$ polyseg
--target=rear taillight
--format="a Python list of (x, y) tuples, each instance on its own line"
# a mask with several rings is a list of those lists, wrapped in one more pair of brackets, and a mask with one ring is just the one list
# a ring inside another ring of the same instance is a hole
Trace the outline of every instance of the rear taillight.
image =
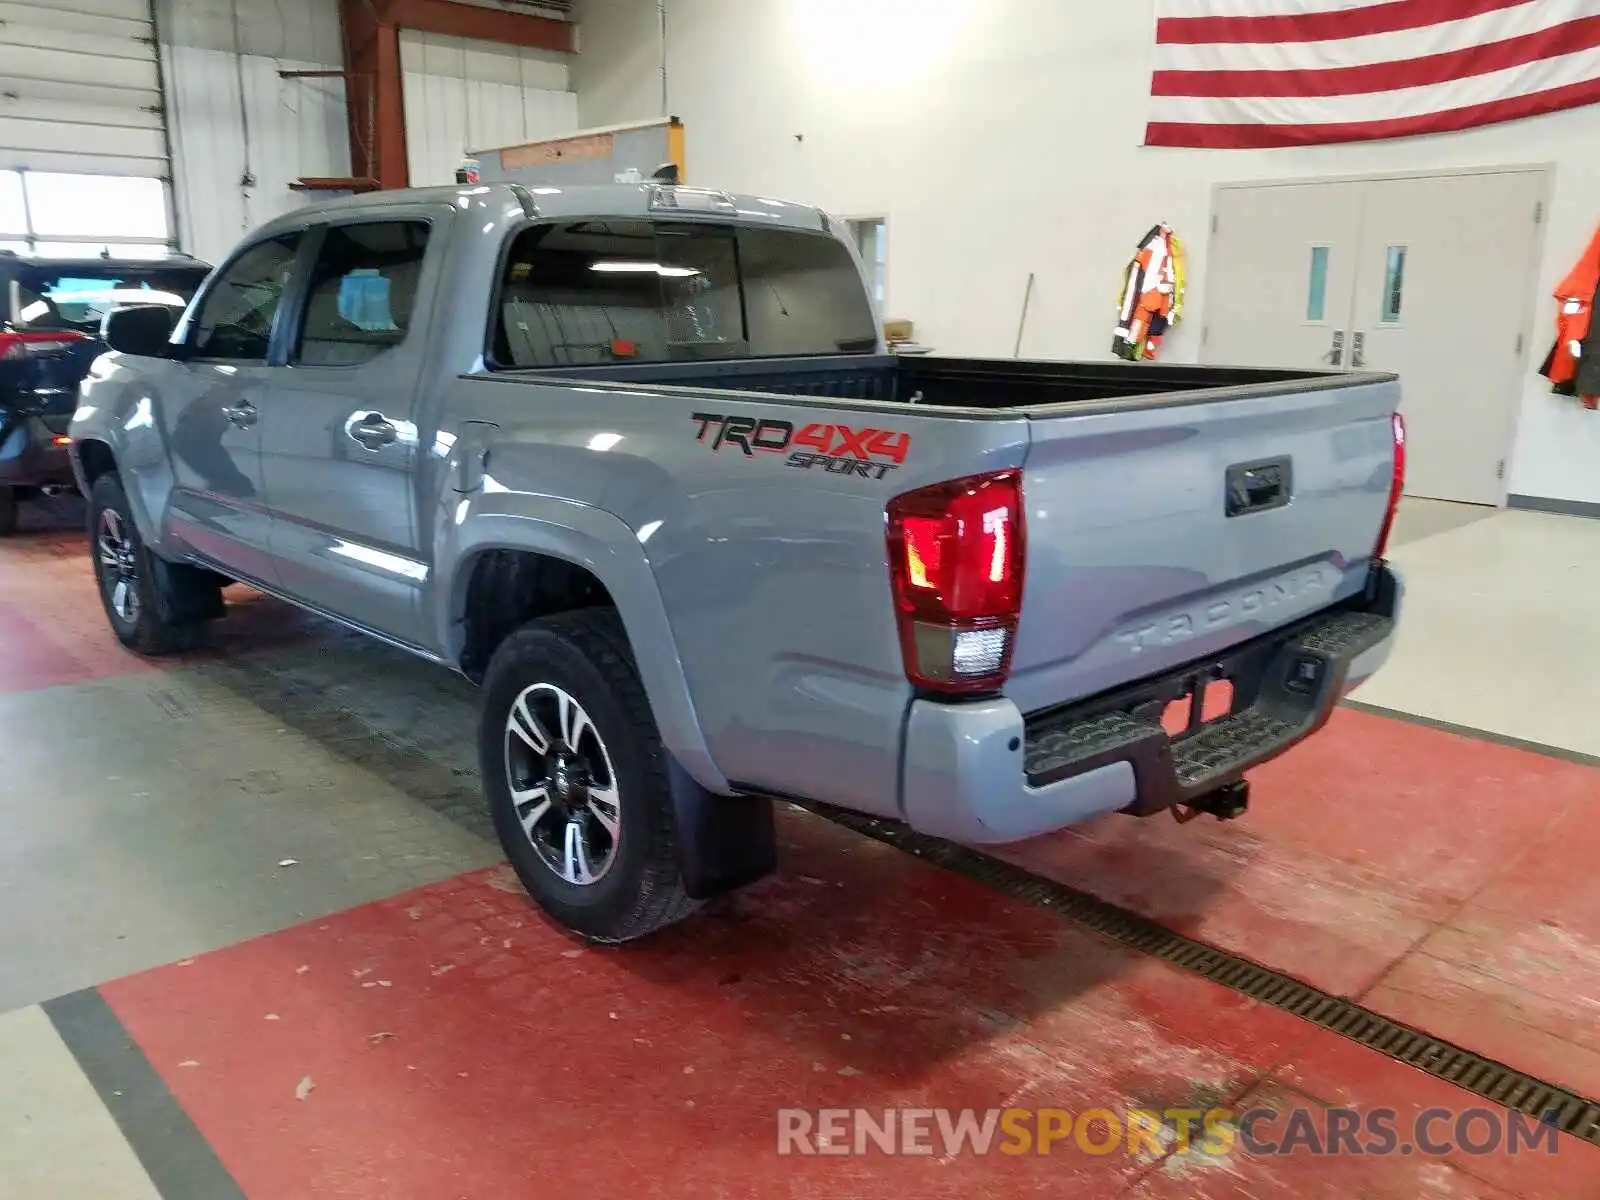
[(1404, 487), (1406, 460), (1406, 429), (1404, 418), (1397, 412), (1392, 415), (1393, 452), (1391, 486), (1386, 511), (1374, 552), (1374, 557), (1380, 559), (1385, 557)]
[(0, 361), (15, 361), (47, 356), (61, 351), (85, 339), (85, 335), (74, 331), (0, 331)]
[(905, 670), (912, 684), (938, 692), (958, 694), (996, 690), (1007, 678), (1022, 598), (1025, 555), (1021, 473), (1007, 471), (928, 486), (892, 499), (886, 509), (890, 572)]

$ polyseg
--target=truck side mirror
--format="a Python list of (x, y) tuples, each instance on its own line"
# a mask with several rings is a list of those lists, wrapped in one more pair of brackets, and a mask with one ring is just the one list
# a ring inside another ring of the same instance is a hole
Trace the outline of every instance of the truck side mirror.
[(111, 349), (120, 353), (145, 357), (169, 357), (173, 353), (170, 338), (175, 326), (176, 314), (172, 308), (160, 305), (135, 305), (111, 309), (102, 319), (101, 340)]

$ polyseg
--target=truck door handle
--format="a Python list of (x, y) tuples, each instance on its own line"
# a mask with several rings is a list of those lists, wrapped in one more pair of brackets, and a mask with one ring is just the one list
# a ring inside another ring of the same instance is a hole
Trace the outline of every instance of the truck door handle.
[(1341, 365), (1344, 351), (1344, 342), (1345, 334), (1343, 330), (1336, 330), (1333, 334), (1332, 344), (1329, 351), (1323, 357), (1323, 361), (1331, 365), (1337, 366)]
[(223, 414), (230, 423), (239, 428), (247, 428), (256, 424), (258, 420), (258, 413), (255, 407), (247, 401), (241, 401), (237, 405), (222, 408)]
[(367, 412), (347, 423), (346, 428), (347, 435), (369, 451), (376, 451), (382, 447), (394, 443), (398, 436), (397, 428), (381, 412)]
[(1365, 332), (1354, 332), (1352, 342), (1352, 367), (1359, 370), (1365, 366)]

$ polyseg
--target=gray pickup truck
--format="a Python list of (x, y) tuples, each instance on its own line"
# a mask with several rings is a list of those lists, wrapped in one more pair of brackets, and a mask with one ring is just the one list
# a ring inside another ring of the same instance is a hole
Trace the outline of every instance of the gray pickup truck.
[(972, 844), (1015, 842), (1106, 813), (1236, 816), (1245, 806), (1244, 772), (1319, 729), (1338, 700), (1387, 657), (1402, 587), (1383, 556), (1404, 473), (1398, 385), (1390, 375), (887, 356), (860, 262), (842, 225), (808, 205), (649, 182), (588, 188), (459, 187), (382, 193), (312, 205), (260, 229), (211, 275), (184, 314), (139, 306), (113, 311), (69, 433), (77, 482), (89, 498), (92, 561), (111, 626), (122, 643), (148, 655), (188, 648), (237, 580), (454, 669), (480, 683), (482, 783), (508, 858), (535, 899), (560, 923), (601, 942), (639, 937), (774, 866), (773, 797), (839, 806)]

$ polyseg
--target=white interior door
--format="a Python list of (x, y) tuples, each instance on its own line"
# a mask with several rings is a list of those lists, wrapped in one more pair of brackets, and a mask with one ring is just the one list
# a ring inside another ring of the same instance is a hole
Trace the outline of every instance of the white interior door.
[(1217, 192), (1207, 271), (1202, 360), (1211, 364), (1308, 368), (1348, 365), (1350, 317), (1360, 251), (1366, 182), (1223, 188)]
[(1207, 272), (1202, 361), (1224, 365), (1365, 368), (1399, 373), (1409, 433), (1407, 494), (1461, 502), (1497, 505), (1505, 498), (1504, 472), (1522, 391), (1539, 237), (1538, 216), (1546, 180), (1537, 170), (1285, 185), (1251, 185), (1218, 189)]
[(1400, 374), (1408, 433), (1407, 494), (1493, 506), (1503, 502), (1505, 463), (1513, 436), (1527, 349), (1526, 325), (1537, 254), (1539, 208), (1544, 191), (1544, 177), (1538, 172), (1499, 173), (1375, 181), (1368, 186), (1364, 241), (1351, 334), (1353, 365)]

